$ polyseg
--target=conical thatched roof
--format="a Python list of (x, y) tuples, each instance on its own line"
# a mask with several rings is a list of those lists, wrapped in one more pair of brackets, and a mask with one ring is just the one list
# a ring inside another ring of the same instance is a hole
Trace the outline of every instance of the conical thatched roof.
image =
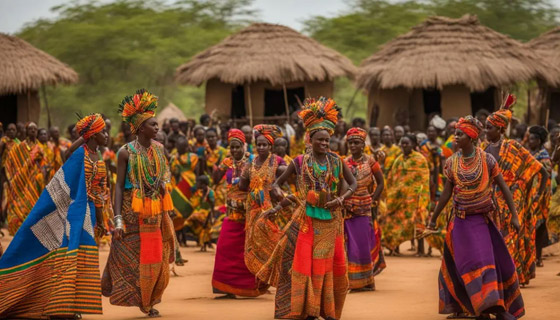
[(515, 82), (528, 80), (537, 76), (552, 80), (545, 64), (530, 50), (517, 41), (480, 24), (476, 16), (466, 15), (459, 19), (453, 19), (445, 17), (431, 17), (405, 34), (387, 43), (376, 53), (363, 61), (358, 74), (358, 85), (366, 90), (373, 87), (390, 88), (400, 87), (413, 88), (441, 88), (446, 85), (462, 84), (474, 91), (481, 91), (491, 86), (499, 86), (511, 84)]
[(169, 103), (160, 113), (158, 113), (156, 117), (159, 124), (160, 125), (162, 125), (165, 121), (173, 118), (177, 118), (180, 121), (187, 121), (187, 119), (183, 112), (174, 104), (173, 103)]
[[(546, 63), (553, 65), (560, 68), (560, 26), (549, 31), (544, 33), (538, 37), (530, 41), (526, 45), (526, 47), (534, 51), (542, 57)], [(560, 72), (556, 72), (556, 75), (560, 82)]]
[(215, 77), (225, 83), (241, 84), (259, 81), (267, 81), (275, 85), (299, 81), (321, 81), (330, 80), (340, 76), (354, 77), (356, 69), (350, 60), (337, 52), (320, 44), (316, 41), (297, 32), (290, 28), (280, 25), (261, 23), (256, 23), (225, 39), (218, 44), (198, 54), (189, 62), (180, 66), (176, 72), (176, 80), (182, 84), (198, 85)]
[(37, 89), (46, 84), (53, 85), (60, 83), (70, 84), (78, 81), (78, 74), (66, 65), (50, 55), (34, 47), (25, 41), (16, 37), (0, 33), (0, 94), (17, 93), (23, 92), (32, 89)]

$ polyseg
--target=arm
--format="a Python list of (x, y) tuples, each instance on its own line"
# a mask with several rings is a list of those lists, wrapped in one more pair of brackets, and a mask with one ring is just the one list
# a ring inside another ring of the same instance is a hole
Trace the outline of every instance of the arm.
[[(349, 168), (346, 163), (342, 162), (343, 176), (345, 180), (348, 185), (348, 188), (346, 192), (340, 196), (328, 202), (325, 206), (327, 208), (332, 208), (338, 205), (342, 206), (344, 200), (353, 194), (357, 187), (357, 182), (354, 176)], [(342, 188), (339, 189), (342, 190)]]
[(550, 177), (545, 167), (543, 166), (542, 165), (540, 171), (541, 179), (540, 184), (537, 196), (539, 197), (543, 195), (545, 191), (547, 182)]
[(220, 170), (219, 168), (214, 171), (212, 176), (212, 180), (214, 183), (214, 185), (217, 185), (221, 181), (224, 176), (226, 172), (225, 170)]
[(79, 137), (66, 151), (65, 156), (64, 154), (64, 159), (68, 159), (75, 150), (83, 144), (85, 143), (85, 139), (84, 141), (83, 137)]
[(384, 178), (382, 173), (381, 170), (378, 170), (373, 173), (376, 183), (376, 188), (372, 196), (372, 198), (374, 201), (378, 201), (384, 188)]
[(512, 195), (509, 188), (505, 182), (501, 174), (500, 174), (494, 178), (494, 183), (496, 183), (502, 192), (512, 216), (512, 223), (515, 229), (516, 229), (518, 233), (520, 229), (520, 225), (517, 212), (515, 206), (512, 196)]
[(453, 183), (448, 179), (446, 182), (444, 189), (437, 204), (433, 214), (428, 224), (428, 228), (433, 229), (435, 229), (437, 220), (442, 210), (444, 209), (451, 197), (453, 192)]
[[(114, 235), (114, 239), (118, 240), (122, 238), (123, 230), (121, 210), (122, 210), (123, 195), (127, 170), (129, 155), (126, 149), (122, 148), (118, 153), (117, 176), (117, 180), (115, 188), (114, 212), (115, 220), (115, 225), (116, 229)], [(120, 229), (119, 226), (119, 218), (120, 220)]]

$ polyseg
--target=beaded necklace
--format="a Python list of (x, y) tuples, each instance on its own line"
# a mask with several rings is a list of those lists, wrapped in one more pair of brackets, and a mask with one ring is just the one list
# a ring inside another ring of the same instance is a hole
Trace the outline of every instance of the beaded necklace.
[(326, 169), (322, 170), (316, 160), (311, 153), (303, 155), (301, 167), (302, 167), (302, 173), (298, 184), (302, 190), (301, 194), (306, 196), (306, 200), (310, 205), (323, 208), (327, 202), (330, 201), (331, 193), (335, 191), (336, 187), (333, 183), (336, 180), (329, 155), (327, 155)]

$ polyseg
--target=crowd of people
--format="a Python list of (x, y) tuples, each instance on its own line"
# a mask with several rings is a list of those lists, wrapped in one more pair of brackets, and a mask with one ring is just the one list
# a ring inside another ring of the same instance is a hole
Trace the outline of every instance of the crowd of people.
[[(442, 262), (439, 278), (440, 312), (457, 318), (474, 316), (478, 319), (517, 319), (525, 313), (520, 287), (527, 286), (543, 263), (542, 249), (558, 240), (560, 232), (560, 192), (556, 193), (560, 155), (560, 126), (550, 121), (549, 127), (512, 125), (515, 96), (506, 96), (500, 109), (492, 113), (481, 110), (474, 116), (445, 120), (438, 115), (430, 115), (426, 132), (412, 132), (408, 126), (366, 128), (366, 120), (355, 118), (349, 127), (334, 100), (325, 98), (307, 99), (289, 123), (234, 127), (231, 122), (220, 122), (206, 114), (196, 121), (165, 120), (160, 130), (156, 117), (157, 97), (143, 89), (123, 100), (119, 109), (123, 121), (117, 137), (111, 138), (111, 121), (99, 113), (85, 116), (68, 129), (69, 139), (61, 138), (59, 128), (41, 129), (35, 124), (8, 124), (0, 142), (2, 201), (0, 221), (14, 237), (3, 256), (0, 252), (0, 317), (73, 319), (81, 314), (102, 313), (101, 295), (109, 297), (112, 305), (137, 307), (150, 317), (160, 316), (154, 306), (159, 303), (170, 278), (170, 266), (186, 264), (178, 248), (194, 242), (203, 252), (215, 246), (216, 254), (211, 286), (218, 298), (257, 297), (275, 286), (275, 319), (340, 319), (347, 292), (374, 291), (375, 277), (386, 268), (385, 255), (400, 255), (401, 244), (409, 242), (417, 257), (430, 256), (435, 249), (441, 252)], [(99, 245), (111, 245), (107, 265), (100, 270), (98, 254)]]

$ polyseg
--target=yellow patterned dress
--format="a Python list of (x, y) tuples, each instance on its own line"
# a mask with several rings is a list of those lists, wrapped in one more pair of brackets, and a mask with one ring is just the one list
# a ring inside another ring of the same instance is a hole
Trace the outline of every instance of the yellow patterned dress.
[(387, 145), (383, 145), (381, 149), (383, 152), (385, 156), (385, 160), (383, 166), (383, 172), (385, 173), (386, 177), (390, 170), (394, 162), (397, 158), (399, 156), (403, 153), (400, 147), (394, 144), (389, 147), (385, 146)]

